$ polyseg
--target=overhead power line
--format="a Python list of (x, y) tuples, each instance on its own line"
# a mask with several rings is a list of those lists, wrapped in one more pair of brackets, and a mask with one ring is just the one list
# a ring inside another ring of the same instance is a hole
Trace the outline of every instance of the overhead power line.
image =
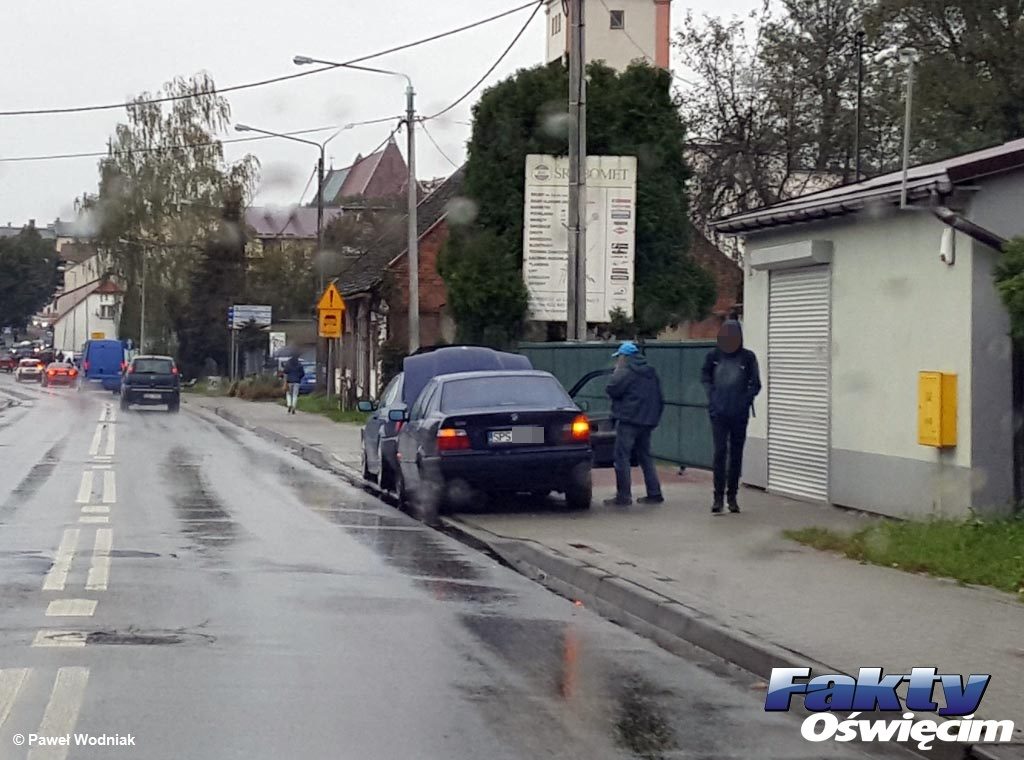
[[(83, 158), (102, 158), (112, 155), (121, 155), (129, 153), (145, 153), (164, 152), (206, 147), (218, 144), (229, 144), (251, 142), (274, 138), (269, 135), (262, 135), (239, 138), (230, 138), (193, 143), (136, 148), (129, 150), (110, 151), (69, 153), (30, 156), (0, 157), (0, 163), (14, 163)], [(297, 136), (317, 133), (339, 129), (337, 125), (328, 126), (292, 131), (283, 134), (290, 136)], [(365, 121), (343, 126), (362, 126), (389, 122), (400, 117), (395, 116)]]
[(508, 10), (454, 29), (385, 50), (355, 58), (345, 62), (267, 79), (220, 88), (212, 92), (191, 93), (153, 98), (135, 102), (123, 102), (84, 106), (0, 111), (0, 117), (66, 114), (121, 109), (131, 105), (143, 105), (163, 103), (215, 94), (221, 94), (255, 88), (317, 74), (381, 57), (393, 53), (419, 46), (487, 24), (534, 6), (534, 16), (544, 0), (530, 0), (532, 1)]
[(542, 2), (537, 2), (531, 14), (524, 25), (494, 63), (475, 84), (459, 98), (451, 104), (442, 110), (432, 115), (424, 118), (429, 120), (440, 117), (455, 108), (473, 94), (476, 90), (495, 70), (508, 55), (528, 28), (544, 3)]
[(425, 120), (420, 125), (427, 137), (439, 154), (455, 168), (459, 169), (460, 165), (450, 158), (444, 150), (440, 146), (428, 129)]

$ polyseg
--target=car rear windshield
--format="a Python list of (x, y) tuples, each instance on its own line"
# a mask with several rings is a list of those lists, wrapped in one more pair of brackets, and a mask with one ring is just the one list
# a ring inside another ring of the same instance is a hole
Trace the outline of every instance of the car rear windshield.
[(135, 373), (146, 374), (171, 374), (173, 365), (173, 361), (166, 359), (136, 359), (133, 366)]
[(447, 412), (495, 407), (517, 406), (538, 408), (570, 408), (574, 404), (564, 389), (553, 377), (520, 377), (502, 376), (448, 381), (444, 384), (441, 405), (442, 411)]

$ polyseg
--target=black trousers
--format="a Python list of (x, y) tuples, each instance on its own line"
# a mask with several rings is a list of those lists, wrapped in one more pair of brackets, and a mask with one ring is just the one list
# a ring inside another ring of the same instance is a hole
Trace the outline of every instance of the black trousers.
[(716, 416), (711, 418), (714, 449), (713, 469), (714, 477), (714, 499), (720, 502), (725, 495), (731, 498), (736, 496), (740, 480), (744, 447), (748, 420), (747, 416), (735, 418)]

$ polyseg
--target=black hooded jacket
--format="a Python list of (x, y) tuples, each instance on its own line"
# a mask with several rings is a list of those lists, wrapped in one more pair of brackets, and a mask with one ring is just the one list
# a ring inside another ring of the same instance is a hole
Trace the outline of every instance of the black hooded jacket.
[(657, 427), (663, 410), (663, 400), (659, 377), (643, 356), (635, 355), (627, 358), (625, 366), (616, 369), (606, 388), (606, 393), (611, 399), (611, 417), (617, 421), (644, 427)]
[(709, 413), (713, 417), (739, 419), (748, 417), (755, 398), (762, 388), (756, 354), (742, 346), (742, 330), (738, 322), (731, 321), (723, 325), (723, 330), (727, 326), (739, 333), (740, 347), (734, 353), (728, 353), (717, 347), (707, 354), (702, 371), (702, 382), (707, 393)]

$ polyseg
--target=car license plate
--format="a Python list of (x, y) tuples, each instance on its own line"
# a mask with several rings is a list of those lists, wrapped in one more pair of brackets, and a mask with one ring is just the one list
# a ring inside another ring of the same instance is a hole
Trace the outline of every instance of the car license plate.
[(490, 431), (488, 435), (489, 441), (492, 445), (510, 444), (535, 444), (544, 442), (544, 428), (533, 426), (519, 426), (510, 429)]
[(163, 398), (162, 394), (156, 393), (146, 393), (142, 395), (144, 399), (156, 400), (160, 400)]

